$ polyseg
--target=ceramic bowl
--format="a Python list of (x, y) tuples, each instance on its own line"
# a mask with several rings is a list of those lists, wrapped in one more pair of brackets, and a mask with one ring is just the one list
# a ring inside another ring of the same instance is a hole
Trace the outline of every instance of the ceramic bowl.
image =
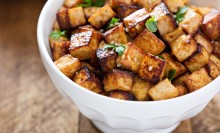
[[(54, 64), (51, 58), (51, 52), (49, 44), (48, 37), (51, 31), (53, 23), (56, 18), (56, 14), (58, 10), (63, 4), (64, 0), (48, 0), (43, 9), (40, 15), (37, 29), (37, 33), (39, 49), (44, 65), (53, 83), (59, 92), (66, 98), (77, 106), (80, 112), (93, 122), (94, 125), (103, 132), (108, 133), (163, 133), (172, 132), (179, 124), (182, 121), (193, 117), (203, 110), (213, 97), (219, 92), (220, 88), (220, 76), (212, 82), (206, 86), (197, 91), (184, 96), (168, 100), (160, 101), (141, 102), (133, 101), (124, 101), (106, 97), (92, 92), (78, 85), (72, 81), (60, 72)], [(192, 4), (203, 6), (211, 6), (220, 9), (220, 1), (216, 0), (212, 0), (212, 2), (205, 0), (192, 0)]]

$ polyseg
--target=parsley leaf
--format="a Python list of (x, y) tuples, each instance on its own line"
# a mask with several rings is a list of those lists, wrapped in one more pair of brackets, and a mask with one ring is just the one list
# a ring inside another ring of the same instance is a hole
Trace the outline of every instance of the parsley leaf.
[(119, 24), (120, 19), (116, 18), (113, 17), (110, 22), (108, 27), (105, 29), (109, 29)]
[(93, 7), (91, 6), (99, 7), (103, 6), (105, 4), (105, 0), (95, 0), (97, 1), (89, 0), (83, 0), (83, 4), (80, 4), (77, 6), (82, 7)]
[(162, 55), (157, 55), (158, 58), (165, 60), (164, 56)]
[(156, 22), (155, 17), (151, 17), (153, 18), (148, 19), (145, 24), (146, 28), (150, 31), (152, 32), (156, 32), (157, 30), (157, 20)]
[(52, 37), (54, 39), (60, 39), (58, 38), (66, 36), (67, 31), (65, 30), (63, 31), (52, 31), (50, 35), (50, 37)]
[(184, 6), (180, 8), (177, 12), (175, 16), (174, 16), (177, 22), (178, 23), (179, 23), (184, 20), (186, 12), (187, 12), (189, 8), (187, 7), (189, 6)]
[(93, 6), (97, 7), (101, 7), (105, 4), (105, 0), (95, 0), (97, 1), (93, 2)]
[(169, 70), (168, 74), (168, 78), (171, 82), (172, 81), (176, 74), (176, 69), (171, 69), (173, 70)]
[(115, 44), (106, 44), (104, 47), (104, 49), (110, 49), (115, 50), (118, 54), (119, 55), (121, 56), (124, 52), (126, 48), (126, 46), (122, 44), (117, 45)]

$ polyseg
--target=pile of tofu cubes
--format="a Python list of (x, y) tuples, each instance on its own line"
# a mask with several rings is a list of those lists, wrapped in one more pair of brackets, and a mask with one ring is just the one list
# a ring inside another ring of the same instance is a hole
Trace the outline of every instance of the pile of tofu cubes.
[[(65, 0), (64, 6), (58, 11), (56, 20), (53, 27), (53, 31), (60, 31), (67, 30), (67, 35), (55, 39), (50, 36), (50, 44), (55, 65), (59, 68), (62, 73), (81, 86), (96, 93), (106, 96), (123, 100), (145, 101), (162, 100), (173, 98), (184, 95), (202, 88), (220, 75), (220, 11), (216, 9), (208, 7), (197, 7), (189, 5), (187, 0), (106, 0), (105, 5), (101, 7), (78, 7), (84, 0)], [(175, 19), (175, 15), (180, 8), (187, 5), (189, 7), (182, 22), (177, 23)], [(154, 16), (157, 23), (157, 32), (154, 33), (148, 30), (145, 25), (146, 21)], [(113, 49), (104, 48), (106, 44), (123, 44), (126, 48), (121, 56)], [(121, 20), (110, 29), (106, 29), (112, 18), (117, 18)], [(176, 72), (172, 81), (167, 78), (171, 70), (175, 70)]]

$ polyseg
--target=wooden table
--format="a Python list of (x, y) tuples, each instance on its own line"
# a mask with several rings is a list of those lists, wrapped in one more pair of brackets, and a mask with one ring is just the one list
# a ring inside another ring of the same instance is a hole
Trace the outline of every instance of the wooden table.
[[(37, 20), (41, 10), (46, 0), (1, 0), (0, 3), (0, 133), (99, 133), (99, 131), (83, 116), (79, 113), (76, 107), (62, 98), (51, 82), (42, 64), (38, 50), (36, 36), (36, 30)], [(176, 129), (175, 133), (214, 133), (220, 129), (220, 95), (217, 95), (206, 108), (205, 110), (193, 119), (185, 121)]]

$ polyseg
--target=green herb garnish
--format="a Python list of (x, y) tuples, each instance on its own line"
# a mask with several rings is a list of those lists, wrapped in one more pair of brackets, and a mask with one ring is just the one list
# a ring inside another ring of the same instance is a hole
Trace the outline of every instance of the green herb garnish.
[(171, 69), (173, 70), (169, 70), (168, 74), (168, 78), (171, 82), (172, 81), (176, 74), (176, 69)]
[(184, 6), (180, 8), (177, 12), (175, 16), (174, 16), (177, 23), (179, 23), (184, 20), (186, 12), (188, 11), (189, 7), (188, 6)]
[(145, 24), (146, 28), (150, 31), (152, 32), (156, 32), (157, 30), (157, 20), (156, 22), (155, 17), (151, 17), (153, 18), (148, 19)]
[(83, 4), (80, 4), (77, 6), (82, 7), (90, 7), (94, 6), (95, 7), (100, 7), (104, 5), (105, 4), (105, 0), (95, 0), (97, 1), (89, 0), (83, 0)]
[(162, 55), (157, 55), (158, 58), (165, 60), (164, 56)]
[(121, 56), (124, 52), (126, 48), (126, 46), (122, 44), (117, 45), (119, 44), (115, 45), (117, 44), (106, 44), (104, 47), (104, 49), (110, 49), (115, 50), (118, 54), (119, 55)]
[(93, 6), (97, 7), (101, 7), (105, 4), (105, 0), (95, 0), (97, 1), (93, 2)]
[(119, 24), (120, 19), (116, 18), (113, 17), (110, 22), (108, 27), (105, 29), (109, 29), (113, 27), (114, 27), (114, 26)]
[(54, 39), (59, 39), (61, 37), (65, 37), (67, 32), (66, 30), (62, 31), (58, 31), (60, 30), (56, 31), (52, 31), (50, 35), (50, 37), (52, 37)]

